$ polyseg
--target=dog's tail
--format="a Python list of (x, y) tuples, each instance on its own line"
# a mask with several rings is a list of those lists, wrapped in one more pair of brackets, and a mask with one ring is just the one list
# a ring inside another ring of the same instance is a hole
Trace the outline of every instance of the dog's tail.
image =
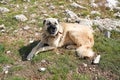
[(77, 55), (81, 58), (93, 58), (95, 54), (91, 48), (86, 45), (78, 47), (76, 51), (77, 51)]

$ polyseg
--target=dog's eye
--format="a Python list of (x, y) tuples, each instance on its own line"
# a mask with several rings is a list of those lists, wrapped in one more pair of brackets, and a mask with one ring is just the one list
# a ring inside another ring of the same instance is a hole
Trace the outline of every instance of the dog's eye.
[(55, 24), (56, 25), (57, 25), (56, 21)]
[(48, 22), (47, 25), (50, 25), (52, 23)]

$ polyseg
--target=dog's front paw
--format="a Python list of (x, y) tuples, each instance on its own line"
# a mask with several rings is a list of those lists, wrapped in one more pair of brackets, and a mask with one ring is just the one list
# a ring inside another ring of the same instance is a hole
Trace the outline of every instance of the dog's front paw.
[(27, 60), (31, 60), (32, 59), (34, 55), (30, 53), (27, 57)]

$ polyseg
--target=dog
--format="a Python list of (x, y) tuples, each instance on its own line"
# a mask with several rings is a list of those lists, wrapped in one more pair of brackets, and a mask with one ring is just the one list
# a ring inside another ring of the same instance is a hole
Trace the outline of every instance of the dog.
[[(41, 41), (37, 44), (38, 45), (34, 47), (27, 57), (27, 60), (31, 60), (33, 56), (34, 56), (39, 53), (43, 51), (46, 51), (56, 49), (60, 47), (67, 46), (76, 46), (76, 47), (75, 51), (76, 49), (77, 55), (81, 58), (86, 58), (84, 57), (91, 58), (93, 57), (95, 53), (93, 52), (92, 48), (94, 45), (94, 40), (93, 31), (90, 27), (83, 25), (81, 25), (77, 23), (65, 23), (59, 22), (59, 20), (55, 18), (48, 18), (43, 21), (43, 26), (42, 30)], [(47, 44), (49, 46), (43, 46)]]

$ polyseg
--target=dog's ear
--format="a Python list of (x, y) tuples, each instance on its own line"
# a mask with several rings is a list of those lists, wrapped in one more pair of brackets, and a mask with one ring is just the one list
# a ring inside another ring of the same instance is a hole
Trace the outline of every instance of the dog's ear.
[(43, 20), (43, 26), (45, 24), (46, 20)]

